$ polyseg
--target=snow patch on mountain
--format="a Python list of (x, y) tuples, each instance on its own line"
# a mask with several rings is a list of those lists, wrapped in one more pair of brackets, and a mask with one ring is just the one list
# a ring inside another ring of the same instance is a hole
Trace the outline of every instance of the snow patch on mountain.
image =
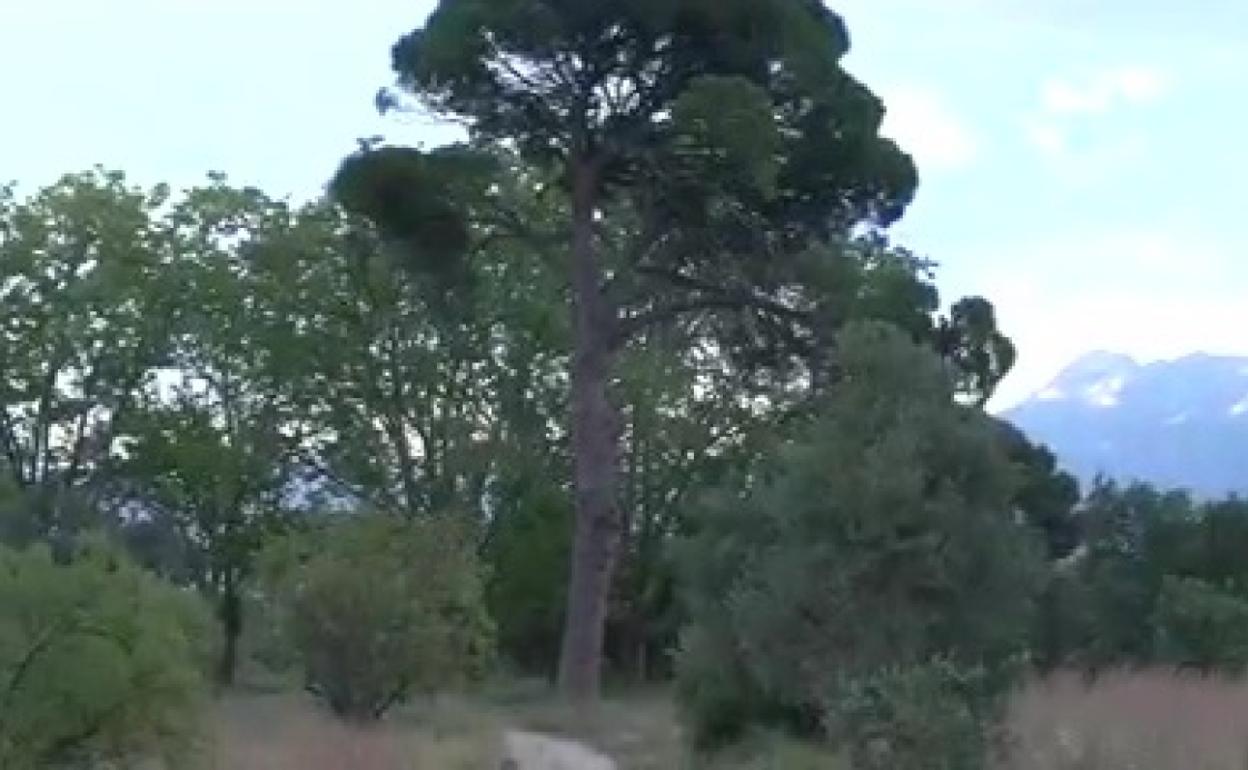
[(1051, 386), (1038, 392), (1035, 396), (1036, 399), (1042, 401), (1054, 401), (1066, 398), (1066, 394), (1059, 388)]
[(1164, 488), (1187, 488), (1199, 495), (1218, 496), (1233, 492), (1248, 495), (1248, 358), (1194, 353), (1174, 360), (1141, 364), (1124, 355), (1097, 351), (1073, 362), (1037, 393), (1003, 415), (1035, 440), (1050, 446), (1063, 466), (1087, 483), (1100, 474), (1123, 481), (1142, 480)]
[(1093, 383), (1085, 388), (1083, 394), (1086, 401), (1093, 406), (1101, 408), (1111, 408), (1119, 405), (1119, 397), (1127, 382), (1126, 376), (1121, 375), (1115, 375)]

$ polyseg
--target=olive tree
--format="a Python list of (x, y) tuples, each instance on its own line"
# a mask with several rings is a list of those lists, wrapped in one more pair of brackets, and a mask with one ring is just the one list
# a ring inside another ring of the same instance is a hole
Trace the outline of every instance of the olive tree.
[(696, 521), (696, 532), (677, 546), (691, 621), (680, 658), (680, 691), (704, 740), (730, 738), (752, 721), (775, 722), (835, 739), (863, 718), (848, 705), (863, 678), (875, 677), (903, 688), (961, 679), (938, 673), (950, 669), (982, 684), (985, 697), (998, 690), (1025, 653), (1042, 561), (1038, 533), (1012, 511), (1016, 469), (1008, 462), (988, 417), (955, 401), (954, 386), (938, 358), (889, 326), (875, 323), (851, 325), (836, 338), (841, 377), (805, 431), (777, 446), (759, 464), (708, 496)]

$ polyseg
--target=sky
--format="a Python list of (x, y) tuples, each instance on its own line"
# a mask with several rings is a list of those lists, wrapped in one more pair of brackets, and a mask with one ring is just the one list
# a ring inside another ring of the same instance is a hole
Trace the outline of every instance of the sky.
[[(1147, 362), (1201, 352), (1248, 355), (1248, 228), (1242, 227), (1248, 175), (1248, 45), (1248, 3), (1232, 0), (839, 0), (831, 5), (845, 17), (854, 43), (845, 66), (880, 95), (889, 111), (884, 130), (917, 158), (922, 179), (916, 203), (894, 230), (894, 240), (939, 263), (938, 282), (947, 301), (977, 293), (996, 303), (1001, 326), (1019, 347), (1019, 361), (993, 406), (1004, 409), (1042, 386), (1065, 365), (1089, 350), (1113, 350)], [(372, 103), (377, 89), (390, 83), (389, 48), (398, 36), (419, 25), (431, 7), (430, 0), (0, 0), (0, 180), (15, 180), (24, 192), (95, 164), (125, 170), (137, 184), (196, 185), (210, 170), (294, 199), (315, 195), (358, 138), (379, 135), (395, 143), (437, 145), (454, 133), (423, 118), (379, 116)]]

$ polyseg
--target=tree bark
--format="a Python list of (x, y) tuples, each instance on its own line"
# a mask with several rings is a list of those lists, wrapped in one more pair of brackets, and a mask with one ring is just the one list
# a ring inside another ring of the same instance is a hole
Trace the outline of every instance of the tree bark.
[(223, 635), (223, 646), (217, 673), (217, 684), (223, 687), (231, 686), (234, 682), (237, 666), (238, 644), (242, 629), (242, 603), (235, 578), (227, 572), (223, 582), (218, 613)]
[(602, 289), (602, 270), (595, 247), (593, 231), (597, 184), (595, 163), (585, 158), (571, 163), (573, 190), (573, 232), (572, 261), (575, 339), (571, 376), (571, 427), (573, 446), (575, 510), (576, 518), (559, 673), (560, 690), (565, 696), (581, 702), (598, 698), (609, 593), (617, 555), (620, 530), (617, 484), (619, 472), (620, 414), (608, 395), (611, 369), (616, 350), (615, 329), (617, 319)]

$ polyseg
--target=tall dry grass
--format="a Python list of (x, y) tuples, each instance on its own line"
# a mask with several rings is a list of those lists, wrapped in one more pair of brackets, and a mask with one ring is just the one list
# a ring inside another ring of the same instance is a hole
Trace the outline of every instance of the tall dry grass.
[(1206, 677), (1169, 671), (1107, 673), (1090, 685), (1077, 674), (1062, 674), (1031, 685), (1013, 701), (1007, 722), (1012, 748), (1010, 759), (999, 764), (1005, 770), (1248, 770), (1248, 681), (1219, 677)]
[(488, 712), (480, 710), (469, 713), (442, 707), (427, 718), (403, 715), (374, 726), (349, 725), (335, 719), (298, 695), (241, 695), (224, 698), (218, 705), (214, 740), (207, 763), (212, 770), (463, 770), (498, 767), (502, 728)]
[[(499, 767), (503, 732), (513, 728), (575, 738), (617, 759), (622, 770), (676, 770), (696, 768), (767, 770), (843, 766), (834, 759), (796, 745), (755, 746), (752, 753), (694, 763), (686, 754), (670, 701), (661, 693), (610, 700), (596, 713), (573, 712), (547, 698), (512, 700), (448, 698), (407, 709), (377, 727), (348, 726), (330, 717), (309, 700), (295, 694), (254, 694), (229, 696), (218, 705), (214, 745), (207, 762), (211, 770), (461, 770)], [(996, 770), (1248, 770), (1248, 681), (1160, 671), (1108, 673), (1089, 686), (1081, 677), (1069, 673), (1033, 683), (1013, 700), (1006, 721), (1012, 752), (995, 764)]]
[(661, 691), (635, 693), (606, 699), (597, 709), (573, 709), (544, 694), (515, 697), (447, 697), (405, 708), (378, 726), (347, 726), (324, 713), (313, 701), (294, 693), (234, 693), (217, 703), (212, 746), (206, 761), (209, 770), (491, 770), (500, 767), (504, 734), (509, 730), (523, 730), (579, 742), (617, 761), (619, 770), (830, 770), (845, 767), (840, 761), (816, 749), (772, 735), (762, 735), (739, 750), (711, 758), (690, 757), (669, 695)]
[(502, 699), (486, 697), (449, 697), (413, 704), (374, 726), (349, 725), (332, 718), (311, 700), (295, 693), (235, 693), (218, 702), (208, 766), (213, 770), (465, 770), (500, 766), (504, 734), (509, 730), (523, 730), (575, 740), (618, 760), (621, 770), (677, 770), (685, 765), (684, 746), (669, 699), (658, 693), (610, 699), (596, 710), (574, 710), (545, 695)]

